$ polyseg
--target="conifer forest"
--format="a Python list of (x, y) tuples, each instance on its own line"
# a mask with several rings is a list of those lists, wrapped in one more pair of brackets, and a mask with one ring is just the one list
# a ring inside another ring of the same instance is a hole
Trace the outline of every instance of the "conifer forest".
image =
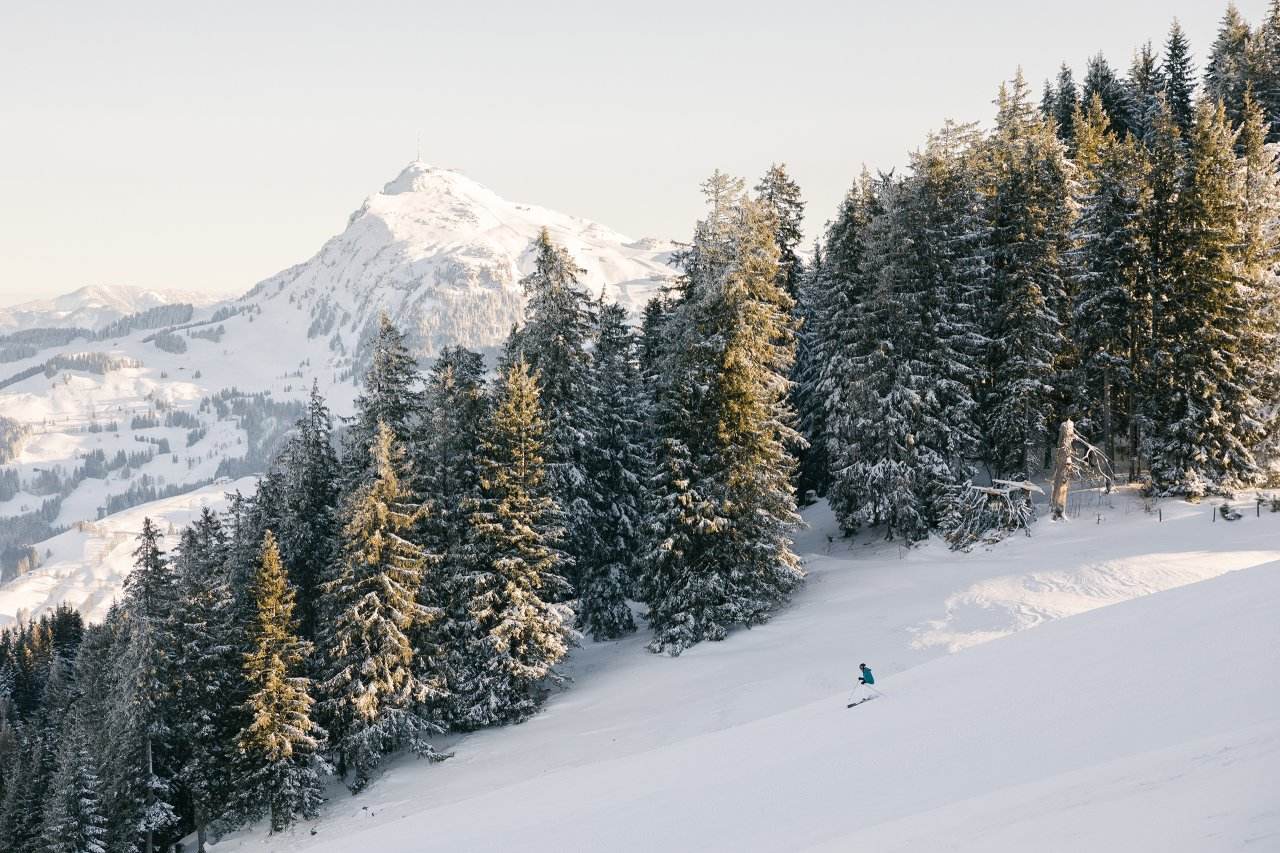
[(706, 207), (674, 258), (678, 274), (637, 316), (583, 287), (581, 263), (545, 230), (531, 250), (524, 316), (496, 355), (451, 345), (421, 364), (403, 330), (383, 314), (350, 418), (335, 418), (318, 386), (251, 493), (235, 493), (226, 512), (205, 511), (168, 550), (159, 524), (144, 523), (122, 596), (100, 624), (65, 606), (0, 632), (0, 849), (9, 853), (152, 853), (203, 848), (228, 831), (262, 821), (275, 833), (315, 816), (339, 779), (358, 798), (394, 755), (449, 762), (443, 737), (529, 721), (554, 691), (574, 690), (562, 667), (577, 645), (643, 632), (651, 652), (671, 657), (768, 621), (805, 580), (793, 543), (803, 507), (825, 498), (845, 533), (862, 531), (907, 547), (937, 535), (957, 549), (1028, 527), (1036, 509), (1019, 485), (1050, 476), (1064, 423), (1087, 442), (1089, 464), (1106, 483), (1138, 484), (1147, 495), (1202, 499), (1280, 485), (1280, 1), (1257, 23), (1229, 8), (1215, 42), (1198, 56), (1178, 23), (1122, 67), (1099, 53), (1038, 87), (1017, 72), (994, 91), (993, 114), (980, 123), (944, 122), (911, 153), (907, 168), (862, 170), (836, 211), (807, 210), (800, 188), (781, 163), (755, 181), (715, 172), (702, 186)]

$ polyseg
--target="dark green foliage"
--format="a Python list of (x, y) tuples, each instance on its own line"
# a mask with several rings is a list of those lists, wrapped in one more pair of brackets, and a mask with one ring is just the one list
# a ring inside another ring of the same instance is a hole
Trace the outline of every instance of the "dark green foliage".
[(566, 622), (572, 613), (548, 600), (563, 597), (565, 582), (558, 572), (564, 560), (556, 546), (561, 534), (554, 502), (548, 493), (545, 457), (547, 427), (542, 417), (537, 376), (519, 359), (500, 375), (491, 418), (480, 443), (480, 494), (471, 504), (466, 555), (468, 567), (467, 609), (471, 618), (465, 655), (466, 667), (455, 700), (457, 726), (468, 728), (527, 719), (541, 703), (547, 684), (561, 680), (555, 666), (567, 652), (570, 634)]

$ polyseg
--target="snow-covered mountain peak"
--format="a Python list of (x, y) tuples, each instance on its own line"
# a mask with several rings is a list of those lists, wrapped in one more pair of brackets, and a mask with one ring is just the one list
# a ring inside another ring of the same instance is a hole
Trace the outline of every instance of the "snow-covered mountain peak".
[(593, 296), (603, 291), (637, 315), (649, 297), (673, 272), (668, 264), (673, 244), (656, 240), (634, 240), (600, 224), (535, 205), (512, 202), (460, 172), (415, 159), (351, 215), (345, 231), (329, 240), (315, 257), (260, 283), (243, 299), (276, 316), (269, 319), (275, 329), (300, 321), (308, 339), (315, 339), (319, 350), (315, 355), (345, 375), (359, 374), (361, 358), (380, 312), (386, 311), (407, 333), (411, 342), (426, 359), (447, 345), (458, 343), (482, 350), (496, 346), (523, 315), (524, 297), (518, 281), (532, 269), (534, 241), (544, 227), (584, 268), (581, 284)]
[(442, 189), (463, 184), (468, 184), (475, 188), (490, 192), (458, 171), (441, 167), (419, 160), (414, 160), (409, 163), (396, 178), (386, 184), (381, 193), (385, 195), (394, 195), (417, 192), (437, 192)]

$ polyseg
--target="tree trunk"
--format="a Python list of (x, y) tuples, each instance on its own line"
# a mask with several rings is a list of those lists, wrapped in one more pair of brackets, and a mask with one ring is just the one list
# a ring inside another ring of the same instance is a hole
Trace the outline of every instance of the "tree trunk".
[[(148, 806), (152, 805), (151, 780), (154, 774), (152, 750), (152, 742), (149, 735), (145, 738), (144, 753), (144, 758), (146, 767), (148, 788), (147, 799)], [(145, 853), (154, 853), (154, 844), (153, 831), (149, 826), (145, 833)]]
[(1115, 459), (1115, 446), (1113, 433), (1112, 386), (1110, 375), (1110, 366), (1104, 368), (1103, 401), (1103, 409), (1102, 413), (1104, 440), (1104, 447), (1108, 462), (1114, 465)]
[(1073, 421), (1066, 419), (1060, 427), (1051, 498), (1052, 516), (1055, 520), (1063, 518), (1065, 514), (1069, 487), (1069, 479), (1075, 434)]
[(197, 803), (194, 807), (194, 815), (193, 816), (196, 828), (196, 853), (206, 853), (207, 833), (207, 822), (205, 817), (204, 810), (201, 805)]

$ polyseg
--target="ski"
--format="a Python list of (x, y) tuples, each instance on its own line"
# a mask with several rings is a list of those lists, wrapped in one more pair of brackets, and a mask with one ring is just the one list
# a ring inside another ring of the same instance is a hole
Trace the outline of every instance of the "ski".
[(851, 703), (847, 704), (846, 708), (851, 708), (864, 703), (878, 697), (873, 696)]

